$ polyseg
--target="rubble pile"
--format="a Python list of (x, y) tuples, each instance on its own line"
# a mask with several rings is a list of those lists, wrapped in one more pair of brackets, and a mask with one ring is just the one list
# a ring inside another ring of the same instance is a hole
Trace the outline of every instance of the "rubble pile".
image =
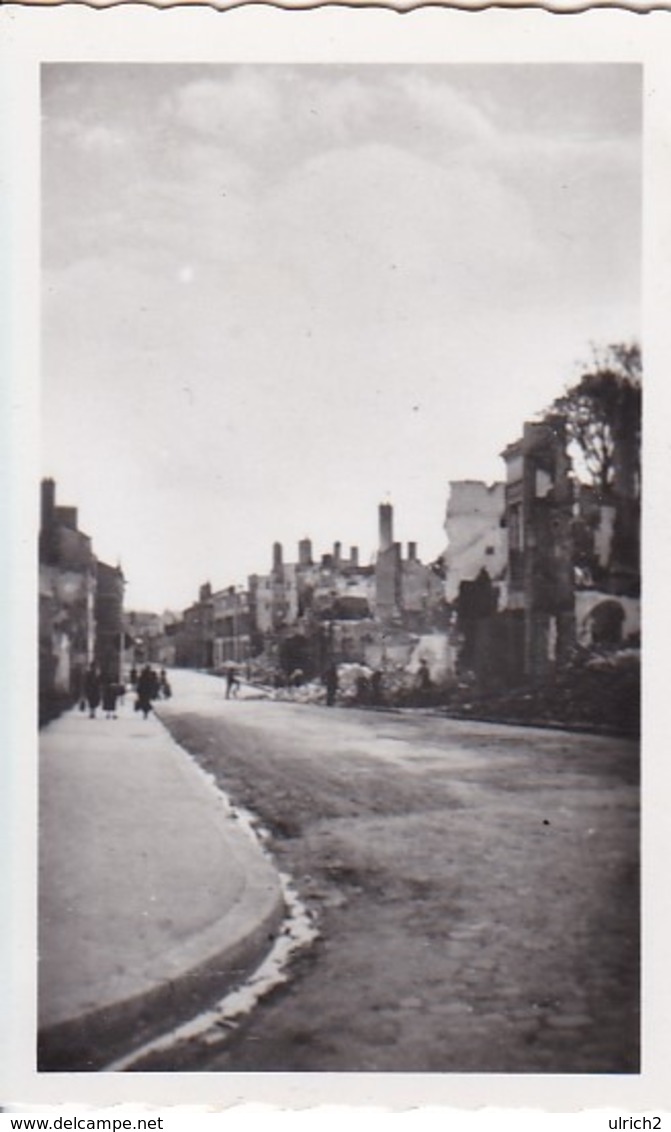
[(456, 718), (490, 719), (502, 722), (561, 726), (590, 729), (629, 736), (638, 736), (640, 728), (640, 653), (635, 648), (600, 652), (578, 650), (570, 663), (558, 672), (553, 680), (541, 685), (523, 687), (500, 693), (478, 693), (464, 685), (454, 689), (447, 706), (448, 714)]
[[(342, 706), (402, 709), (424, 708), (446, 712), (450, 717), (489, 720), (500, 722), (585, 729), (630, 736), (638, 736), (640, 723), (640, 652), (637, 648), (597, 649), (576, 648), (570, 663), (558, 671), (552, 680), (505, 690), (484, 691), (470, 673), (449, 682), (432, 681), (430, 686), (422, 688), (411, 665), (389, 664), (377, 671), (362, 663), (341, 663), (338, 667), (337, 703)], [(287, 677), (280, 683), (275, 674), (257, 672), (251, 680), (260, 697), (278, 701), (320, 705), (326, 703), (326, 688), (321, 677), (295, 684)]]
[(307, 704), (320, 704), (326, 702), (326, 689), (321, 681), (315, 680), (296, 686), (285, 686), (277, 688), (268, 689), (268, 698), (277, 701), (286, 701)]

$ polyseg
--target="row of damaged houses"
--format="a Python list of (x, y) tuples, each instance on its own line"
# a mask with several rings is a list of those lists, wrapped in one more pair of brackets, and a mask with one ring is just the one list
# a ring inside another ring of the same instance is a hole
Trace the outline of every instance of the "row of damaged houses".
[(618, 484), (619, 490), (607, 499), (573, 477), (562, 419), (552, 418), (525, 424), (522, 436), (502, 452), (506, 479), (490, 485), (477, 481), (451, 482), (445, 521), (447, 549), (435, 562), (422, 563), (415, 542), (404, 547), (393, 538), (393, 507), (380, 504), (378, 548), (370, 564), (361, 563), (357, 546), (345, 553), (340, 542), (315, 559), (310, 539), (300, 540), (295, 561), (285, 561), (281, 543), (274, 544), (269, 572), (250, 576), (246, 587), (201, 585), (197, 600), (179, 617), (170, 619), (140, 655), (144, 660), (217, 671), (232, 663), (273, 671), (282, 680), (298, 670), (308, 679), (323, 672), (332, 663), (360, 662), (374, 669), (405, 669), (410, 678), (426, 660), (434, 683), (444, 684), (468, 674), (485, 687), (510, 686), (546, 680), (578, 644), (612, 646), (637, 640), (640, 628), (638, 484)]
[(46, 721), (82, 695), (85, 671), (94, 663), (104, 677), (120, 679), (124, 644), (123, 613), (124, 577), (120, 567), (107, 565), (95, 556), (90, 537), (79, 529), (77, 508), (57, 505), (55, 483), (51, 478), (42, 481), (39, 541), (39, 713), (41, 721)]
[(486, 689), (546, 681), (577, 646), (636, 644), (640, 630), (639, 485), (622, 474), (608, 497), (575, 480), (569, 460), (563, 420), (551, 417), (524, 425), (522, 436), (504, 450), (505, 479), (490, 485), (477, 481), (451, 482), (445, 517), (446, 548), (436, 561), (422, 563), (415, 542), (402, 545), (394, 539), (392, 505), (384, 502), (378, 508), (378, 547), (369, 562), (361, 562), (358, 548), (335, 542), (327, 554), (314, 555), (310, 539), (300, 540), (295, 559), (287, 562), (280, 542), (273, 545), (268, 572), (249, 576), (246, 586), (202, 584), (193, 604), (180, 613), (123, 612), (124, 577), (120, 569), (97, 560), (88, 536), (79, 530), (76, 508), (57, 506), (53, 480), (43, 480), (39, 565), (40, 597), (40, 715), (45, 718), (80, 694), (83, 673), (92, 662), (105, 674), (122, 676), (132, 664), (148, 663), (220, 671), (233, 663), (284, 681), (299, 671), (306, 679), (321, 675), (332, 663), (359, 663), (384, 672), (402, 672), (410, 682), (425, 661), (436, 686), (470, 678)]
[(373, 563), (361, 563), (356, 545), (345, 552), (338, 541), (329, 552), (315, 557), (310, 538), (300, 540), (295, 561), (286, 561), (281, 543), (273, 544), (270, 571), (249, 576), (247, 588), (231, 586), (215, 591), (209, 582), (201, 585), (197, 600), (184, 612), (178, 624), (168, 625), (163, 639), (155, 642), (149, 659), (184, 666), (219, 671), (231, 664), (260, 667), (282, 679), (298, 671), (307, 679), (323, 672), (330, 664), (348, 662), (379, 663), (383, 652), (390, 656), (400, 649), (403, 657), (422, 635), (431, 634), (445, 617), (444, 585), (438, 567), (420, 562), (415, 543), (408, 543), (406, 552), (393, 538), (393, 510), (390, 504), (379, 505), (379, 547)]

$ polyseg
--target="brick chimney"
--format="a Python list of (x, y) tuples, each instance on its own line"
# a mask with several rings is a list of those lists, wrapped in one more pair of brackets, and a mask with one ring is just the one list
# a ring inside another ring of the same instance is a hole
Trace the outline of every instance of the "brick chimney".
[(385, 551), (390, 549), (393, 544), (393, 508), (391, 504), (384, 503), (379, 505), (379, 551)]
[(282, 544), (276, 541), (273, 545), (273, 564), (272, 569), (274, 573), (281, 574), (283, 569), (283, 551)]
[(54, 521), (56, 488), (55, 481), (51, 478), (44, 478), (41, 483), (41, 527), (42, 531), (46, 531), (52, 527)]
[(299, 541), (298, 547), (299, 565), (304, 566), (308, 566), (312, 565), (312, 545), (310, 539), (305, 538)]

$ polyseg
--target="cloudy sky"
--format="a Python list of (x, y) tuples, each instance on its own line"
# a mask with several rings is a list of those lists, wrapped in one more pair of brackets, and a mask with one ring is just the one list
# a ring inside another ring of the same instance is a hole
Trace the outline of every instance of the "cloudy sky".
[(443, 518), (450, 479), (502, 477), (501, 449), (573, 378), (591, 346), (639, 336), (641, 143), (640, 69), (633, 66), (222, 66), (57, 64), (43, 67), (43, 291), (42, 472), (56, 478), (59, 502), (76, 505), (98, 555), (125, 568), (128, 608), (184, 608), (206, 579), (218, 588), (269, 568), (272, 541), (280, 540), (290, 561), (298, 538), (311, 536), (316, 552), (357, 543), (364, 562), (376, 550), (378, 502), (394, 503), (396, 538), (416, 541), (425, 561), (444, 550)]

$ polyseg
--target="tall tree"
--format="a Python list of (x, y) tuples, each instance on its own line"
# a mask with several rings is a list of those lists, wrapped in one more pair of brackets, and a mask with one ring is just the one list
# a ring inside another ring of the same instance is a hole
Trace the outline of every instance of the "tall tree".
[(569, 443), (588, 476), (603, 498), (618, 497), (625, 499), (638, 499), (640, 491), (641, 402), (642, 388), (642, 366), (640, 346), (635, 342), (609, 345), (605, 350), (594, 350), (591, 366), (584, 371), (578, 381), (553, 402), (549, 412), (565, 419)]
[(605, 350), (594, 352), (592, 365), (583, 372), (578, 381), (553, 403), (550, 412), (564, 419), (569, 444), (580, 472), (585, 471), (597, 491), (601, 502), (614, 507), (614, 525), (609, 555), (607, 584), (610, 592), (637, 596), (640, 585), (640, 498), (642, 375), (641, 351), (637, 342), (609, 345)]

